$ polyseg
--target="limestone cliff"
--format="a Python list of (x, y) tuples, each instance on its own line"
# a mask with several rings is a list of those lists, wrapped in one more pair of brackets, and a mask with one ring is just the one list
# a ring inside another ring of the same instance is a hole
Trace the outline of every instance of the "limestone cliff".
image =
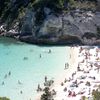
[(19, 39), (19, 40), (30, 43), (41, 44), (62, 45), (79, 44), (95, 45), (99, 45), (100, 33), (100, 13), (99, 9), (100, 5), (100, 1), (94, 0), (1, 0), (0, 3), (0, 34), (3, 36), (7, 36)]

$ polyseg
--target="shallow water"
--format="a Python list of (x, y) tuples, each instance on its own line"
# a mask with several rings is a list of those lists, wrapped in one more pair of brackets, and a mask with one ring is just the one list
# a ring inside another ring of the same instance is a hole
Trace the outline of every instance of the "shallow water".
[[(0, 38), (0, 96), (6, 96), (10, 98), (12, 100), (29, 100), (30, 98), (33, 100), (35, 100), (36, 90), (38, 83), (43, 83), (44, 81), (44, 77), (47, 76), (50, 80), (51, 78), (55, 79), (58, 75), (62, 71), (64, 70), (64, 66), (67, 61), (68, 57), (69, 50), (68, 47), (64, 46), (65, 47), (55, 46), (51, 47), (39, 46), (27, 44), (13, 40), (14, 39), (4, 38)], [(8, 74), (10, 70), (11, 74), (10, 77)], [(18, 80), (22, 83), (23, 84), (18, 84)], [(49, 49), (51, 49), (51, 53), (48, 53)], [(21, 93), (20, 95), (20, 91), (23, 91), (22, 95)], [(4, 85), (2, 85), (2, 83), (4, 80)], [(41, 57), (40, 59), (40, 55), (41, 53)], [(7, 73), (7, 77), (5, 76)]]

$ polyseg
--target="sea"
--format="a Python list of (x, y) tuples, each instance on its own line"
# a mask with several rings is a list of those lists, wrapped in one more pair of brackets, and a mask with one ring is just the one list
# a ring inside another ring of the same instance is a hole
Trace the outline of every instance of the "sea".
[[(0, 97), (7, 97), (11, 99), (9, 100), (36, 100), (37, 91), (36, 90), (39, 83), (42, 88), (42, 86), (44, 82), (44, 78), (46, 75), (48, 79), (52, 79), (55, 80), (64, 69), (65, 63), (69, 62), (68, 61), (69, 55), (69, 47), (65, 46), (41, 46), (20, 42), (11, 38), (8, 38), (0, 37)], [(52, 52), (49, 52), (50, 51)]]

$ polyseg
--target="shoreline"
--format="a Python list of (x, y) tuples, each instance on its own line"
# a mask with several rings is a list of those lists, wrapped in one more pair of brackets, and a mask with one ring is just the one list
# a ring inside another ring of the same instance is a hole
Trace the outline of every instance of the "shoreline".
[(49, 43), (45, 42), (47, 43), (43, 42), (45, 43), (40, 42), (36, 42), (32, 43), (33, 42), (22, 41), (18, 39), (12, 37), (4, 36), (0, 36), (0, 39), (8, 39), (12, 41), (11, 43), (16, 42), (17, 44), (17, 42), (25, 44), (34, 45), (42, 47), (56, 47), (54, 46), (59, 47), (59, 46), (62, 47), (67, 47), (65, 46), (69, 47), (76, 46), (76, 45), (81, 46), (85, 46), (82, 44), (77, 44), (63, 43), (59, 44), (61, 43)]
[[(54, 79), (54, 83), (53, 86), (50, 87), (51, 90), (53, 88), (54, 90), (59, 91), (59, 86), (60, 86), (61, 82), (65, 80), (66, 77), (66, 72), (68, 76), (67, 77), (70, 77), (74, 70), (76, 70), (76, 67), (73, 67), (76, 66), (76, 62), (78, 58), (77, 54), (78, 54), (78, 50), (77, 50), (77, 47), (70, 47), (69, 45), (68, 48), (69, 50), (68, 51), (69, 51), (68, 53), (70, 53), (68, 54), (68, 59), (67, 59), (68, 61), (67, 62), (69, 64), (69, 68), (68, 69), (65, 69), (63, 68), (62, 72), (59, 72), (59, 74), (57, 78)], [(36, 96), (36, 100), (40, 100), (40, 96), (43, 94), (43, 92), (39, 92), (39, 94)], [(71, 65), (73, 63), (73, 65)], [(76, 53), (75, 52), (76, 52)], [(75, 53), (75, 54), (74, 53)], [(55, 100), (56, 100), (56, 99)], [(57, 100), (58, 100), (58, 99)]]
[[(62, 74), (60, 78), (55, 79), (55, 83), (54, 84), (53, 89), (60, 92), (61, 90), (60, 89), (62, 88), (58, 88), (61, 86), (61, 82), (64, 82), (64, 80), (72, 75), (72, 73), (74, 73), (76, 71), (77, 67), (78, 55), (78, 51), (77, 47), (70, 47), (69, 46), (70, 50), (69, 56), (71, 56), (71, 59), (70, 57), (68, 62), (69, 64), (69, 68), (64, 70), (62, 70), (64, 71), (59, 74)], [(57, 99), (56, 97), (55, 100), (63, 100), (61, 99), (60, 99), (60, 95)], [(71, 66), (71, 64), (72, 64), (72, 65)], [(59, 93), (58, 92), (58, 94), (59, 94)]]
[[(90, 49), (90, 48), (86, 46), (82, 47), (83, 46), (79, 47), (81, 46), (77, 47), (74, 47), (70, 48), (71, 59), (69, 59), (69, 64), (72, 64), (70, 68), (69, 66), (69, 69), (65, 70), (62, 72), (61, 71), (62, 77), (58, 79), (60, 80), (58, 81), (54, 84), (53, 89), (56, 91), (57, 95), (55, 95), (54, 100), (67, 100), (65, 99), (72, 100), (81, 100), (82, 97), (85, 96), (85, 98), (93, 98), (91, 97), (92, 95), (92, 91), (98, 89), (97, 87), (94, 87), (100, 85), (99, 72), (95, 71), (96, 66), (95, 63), (97, 63), (96, 60), (99, 56), (100, 48), (99, 50), (98, 47), (95, 46), (94, 49)], [(69, 97), (69, 96), (67, 97), (69, 91), (72, 91), (72, 93), (76, 93), (74, 95), (74, 97)], [(72, 84), (75, 85), (74, 81), (75, 82), (78, 84), (78, 87), (71, 86)], [(78, 72), (77, 69), (79, 65), (82, 70)], [(87, 82), (92, 85), (88, 86), (85, 84), (87, 84)], [(79, 79), (79, 77), (86, 77), (83, 79)], [(86, 60), (86, 62), (82, 62), (84, 61), (82, 59)], [(74, 73), (74, 79), (72, 75), (72, 74)], [(93, 54), (98, 56), (96, 56), (94, 57)], [(79, 93), (83, 93), (84, 94), (79, 94)], [(81, 52), (81, 48), (83, 49)], [(87, 74), (88, 69), (89, 71)], [(68, 76), (70, 78), (68, 79)], [(83, 83), (80, 83), (81, 81)], [(85, 53), (86, 55), (83, 54)], [(83, 58), (86, 57), (88, 58)], [(65, 81), (66, 78), (66, 83)], [(71, 81), (67, 81), (69, 80), (70, 80)], [(99, 51), (97, 51), (98, 49)], [(88, 55), (89, 53), (89, 57)], [(92, 66), (91, 64), (92, 62)], [(71, 78), (72, 76), (72, 80)], [(78, 81), (79, 83), (77, 83)], [(84, 57), (81, 57), (82, 56)]]
[[(75, 48), (71, 47), (69, 47), (70, 51), (68, 60), (69, 68), (68, 69), (64, 69), (61, 73), (62, 73), (61, 78), (57, 78), (55, 81), (56, 84), (59, 84), (62, 79), (63, 82), (65, 78), (63, 77), (66, 76), (66, 73), (69, 75), (66, 77), (70, 76), (71, 72), (74, 72), (72, 71), (76, 69), (77, 68), (73, 66), (76, 66), (76, 63), (78, 50), (77, 50), (75, 46)], [(77, 53), (74, 54), (74, 52), (77, 52)], [(60, 81), (58, 80), (61, 79)], [(70, 57), (71, 55), (71, 59)], [(71, 65), (72, 64), (74, 65)], [(73, 68), (74, 68), (74, 69), (73, 70)], [(59, 72), (59, 74), (60, 74), (60, 73)]]
[[(80, 46), (78, 47), (83, 46), (100, 46), (100, 40), (95, 41), (93, 44), (88, 44), (90, 43), (84, 44), (83, 42), (81, 43), (74, 42), (72, 43), (68, 43), (68, 41), (64, 41), (63, 40), (61, 41), (57, 41), (59, 42), (55, 41), (57, 42), (53, 41), (49, 40), (51, 41), (45, 40), (47, 41), (40, 40), (36, 41), (38, 40), (35, 41), (35, 40), (32, 42), (26, 41), (28, 40), (24, 41), (23, 41), (19, 39), (7, 36), (0, 36), (0, 38), (4, 38), (7, 39), (5, 38), (12, 39), (14, 41), (24, 43), (26, 44), (39, 46), (43, 47), (47, 47), (51, 46), (49, 47), (60, 46), (62, 47), (65, 46), (71, 47)], [(70, 40), (69, 39), (69, 41), (70, 41)], [(71, 41), (72, 41), (72, 40), (71, 39)]]

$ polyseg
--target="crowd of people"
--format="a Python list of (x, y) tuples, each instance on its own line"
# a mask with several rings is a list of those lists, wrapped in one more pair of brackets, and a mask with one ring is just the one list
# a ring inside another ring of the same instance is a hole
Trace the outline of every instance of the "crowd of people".
[[(58, 88), (60, 89), (55, 90), (57, 94), (58, 95), (56, 95), (54, 100), (83, 100), (81, 99), (84, 95), (87, 98), (92, 98), (92, 91), (98, 89), (98, 88), (100, 85), (100, 48), (98, 47), (92, 47), (94, 48), (86, 47), (71, 47), (74, 48), (72, 49), (77, 48), (78, 52), (77, 59), (78, 57), (78, 59), (77, 63), (75, 67), (76, 67), (76, 70), (73, 70), (73, 72), (70, 77), (67, 77), (68, 72), (67, 74), (66, 72), (66, 76), (63, 77), (65, 77), (64, 81), (62, 81), (60, 86)], [(68, 67), (69, 65), (70, 64), (65, 64), (65, 69), (67, 65)], [(70, 56), (75, 56), (73, 55), (72, 55)], [(75, 63), (74, 61), (73, 63)]]

